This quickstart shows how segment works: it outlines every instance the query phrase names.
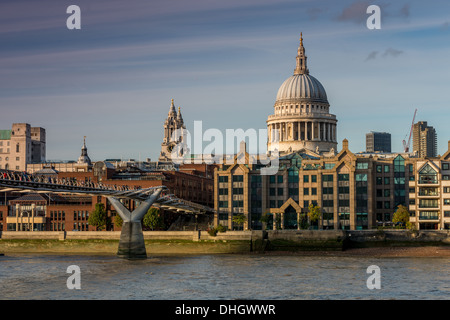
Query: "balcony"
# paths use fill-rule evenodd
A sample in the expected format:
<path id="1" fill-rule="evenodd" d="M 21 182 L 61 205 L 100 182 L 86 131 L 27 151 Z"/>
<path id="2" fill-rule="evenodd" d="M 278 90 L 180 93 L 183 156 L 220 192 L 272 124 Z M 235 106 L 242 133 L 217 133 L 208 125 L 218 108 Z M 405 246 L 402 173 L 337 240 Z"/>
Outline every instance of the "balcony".
<path id="1" fill-rule="evenodd" d="M 427 215 L 419 215 L 419 220 L 439 220 L 439 215 L 435 215 L 431 216 Z"/>
<path id="2" fill-rule="evenodd" d="M 420 190 L 418 194 L 419 196 L 424 197 L 439 197 L 439 195 L 440 195 L 438 191 L 426 191 L 426 190 L 424 191 Z"/>
<path id="3" fill-rule="evenodd" d="M 420 177 L 418 181 L 418 184 L 426 184 L 428 185 L 433 184 L 437 184 L 439 183 L 437 179 L 437 177 L 432 178 L 426 177 Z"/>

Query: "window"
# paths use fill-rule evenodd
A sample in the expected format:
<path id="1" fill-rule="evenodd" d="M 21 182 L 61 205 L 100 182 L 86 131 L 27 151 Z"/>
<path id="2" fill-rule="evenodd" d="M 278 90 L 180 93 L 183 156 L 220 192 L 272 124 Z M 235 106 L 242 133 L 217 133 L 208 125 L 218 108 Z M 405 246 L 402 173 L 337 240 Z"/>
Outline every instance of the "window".
<path id="1" fill-rule="evenodd" d="M 448 175 L 443 175 L 442 178 L 444 180 L 449 180 L 450 176 Z"/>
<path id="2" fill-rule="evenodd" d="M 228 195 L 228 188 L 219 188 L 219 195 Z"/>
<path id="3" fill-rule="evenodd" d="M 444 205 L 450 205 L 450 199 L 444 199 Z"/>
<path id="4" fill-rule="evenodd" d="M 356 181 L 359 182 L 367 181 L 367 174 L 356 174 Z"/>
<path id="5" fill-rule="evenodd" d="M 450 187 L 444 187 L 443 190 L 444 193 L 450 193 Z"/>
<path id="6" fill-rule="evenodd" d="M 385 173 L 389 173 L 390 172 L 390 168 L 389 165 L 384 165 L 384 171 Z"/>
<path id="7" fill-rule="evenodd" d="M 442 165 L 442 169 L 445 170 L 449 170 L 449 163 L 443 163 Z"/>
<path id="8" fill-rule="evenodd" d="M 415 193 L 415 188 L 409 188 L 409 193 Z"/>
<path id="9" fill-rule="evenodd" d="M 368 169 L 368 162 L 360 162 L 358 163 L 357 164 L 357 168 L 355 169 Z"/>
<path id="10" fill-rule="evenodd" d="M 415 205 L 415 199 L 409 199 L 409 204 L 411 205 Z"/>
<path id="11" fill-rule="evenodd" d="M 312 183 L 317 182 L 317 175 L 311 175 L 311 182 L 314 182 Z"/>
<path id="12" fill-rule="evenodd" d="M 333 187 L 325 187 L 322 189 L 322 193 L 325 194 L 333 194 Z"/>
<path id="13" fill-rule="evenodd" d="M 228 182 L 228 176 L 219 176 L 219 182 Z"/>
<path id="14" fill-rule="evenodd" d="M 377 201 L 377 209 L 382 209 L 383 203 L 382 201 Z M 380 220 L 379 218 L 378 220 Z"/>
<path id="15" fill-rule="evenodd" d="M 304 188 L 303 194 L 305 195 L 309 195 L 309 188 Z"/>
<path id="16" fill-rule="evenodd" d="M 17 143 L 16 148 L 16 152 L 19 153 L 20 151 L 20 147 L 19 143 Z"/>
<path id="17" fill-rule="evenodd" d="M 311 195 L 317 195 L 317 188 L 311 188 Z"/>
<path id="18" fill-rule="evenodd" d="M 328 170 L 329 169 L 333 169 L 335 167 L 335 163 L 325 163 L 324 168 L 324 169 Z"/>
<path id="19" fill-rule="evenodd" d="M 382 185 L 382 180 L 383 182 L 382 177 L 377 177 L 376 180 L 376 184 L 378 185 Z"/>
<path id="20" fill-rule="evenodd" d="M 341 201 L 340 199 L 338 203 L 340 207 L 348 207 L 349 205 L 349 201 L 351 200 L 347 199 L 342 199 Z"/>
<path id="21" fill-rule="evenodd" d="M 383 190 L 381 189 L 377 189 L 376 192 L 376 196 L 378 197 L 382 197 L 383 195 Z"/>
<path id="22" fill-rule="evenodd" d="M 323 175 L 322 178 L 323 181 L 326 182 L 332 182 L 333 180 L 333 175 Z"/>
<path id="23" fill-rule="evenodd" d="M 444 217 L 450 217 L 450 211 L 444 211 Z"/>
<path id="24" fill-rule="evenodd" d="M 390 201 L 385 201 L 384 204 L 384 209 L 390 209 Z"/>
<path id="25" fill-rule="evenodd" d="M 396 173 L 403 172 L 404 174 L 405 170 L 405 161 L 403 157 L 399 155 L 394 160 L 394 172 L 398 172 Z"/>
<path id="26" fill-rule="evenodd" d="M 376 171 L 377 173 L 381 173 L 382 171 L 382 165 L 377 165 L 376 167 Z"/>
<path id="27" fill-rule="evenodd" d="M 384 189 L 384 197 L 390 197 L 390 189 Z"/>
<path id="28" fill-rule="evenodd" d="M 278 175 L 277 178 L 277 182 L 279 183 L 283 183 L 283 176 L 282 175 Z"/>
<path id="29" fill-rule="evenodd" d="M 274 184 L 275 182 L 275 176 L 273 175 L 271 175 L 269 179 L 269 183 Z"/>
<path id="30" fill-rule="evenodd" d="M 436 184 L 437 182 L 437 172 L 428 164 L 427 163 L 419 172 L 419 183 L 422 184 Z"/>
<path id="31" fill-rule="evenodd" d="M 269 195 L 271 196 L 275 196 L 276 194 L 276 189 L 274 188 L 269 188 Z"/>
<path id="32" fill-rule="evenodd" d="M 308 175 L 304 175 L 303 178 L 303 182 L 305 183 L 309 182 L 309 176 Z"/>
<path id="33" fill-rule="evenodd" d="M 390 178 L 388 177 L 384 177 L 384 183 L 385 185 L 389 185 L 390 183 Z"/>
<path id="34" fill-rule="evenodd" d="M 349 192 L 349 187 L 339 187 L 338 190 L 340 194 L 348 194 Z"/>
<path id="35" fill-rule="evenodd" d="M 243 182 L 243 175 L 234 175 L 233 178 L 233 182 Z"/>
<path id="36" fill-rule="evenodd" d="M 338 174 L 338 181 L 349 181 L 349 174 Z"/>
<path id="37" fill-rule="evenodd" d="M 307 200 L 304 201 L 304 206 L 302 207 L 307 208 L 309 207 L 309 201 Z"/>
<path id="38" fill-rule="evenodd" d="M 239 195 L 243 194 L 243 188 L 233 188 L 233 194 L 235 194 Z"/>
<path id="39" fill-rule="evenodd" d="M 333 200 L 323 200 L 322 204 L 324 208 L 325 207 L 333 207 L 334 205 L 334 204 Z"/>
<path id="40" fill-rule="evenodd" d="M 278 196 L 282 196 L 283 194 L 283 188 L 278 188 Z"/>
<path id="41" fill-rule="evenodd" d="M 228 208 L 228 201 L 219 201 L 219 208 Z"/>

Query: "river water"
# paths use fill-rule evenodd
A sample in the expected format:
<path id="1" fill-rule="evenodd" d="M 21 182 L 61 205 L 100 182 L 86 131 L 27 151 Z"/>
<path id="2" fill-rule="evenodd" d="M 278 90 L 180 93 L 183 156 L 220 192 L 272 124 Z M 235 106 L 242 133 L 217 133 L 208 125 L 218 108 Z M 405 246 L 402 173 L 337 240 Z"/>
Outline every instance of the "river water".
<path id="1" fill-rule="evenodd" d="M 0 299 L 28 300 L 33 299 L 86 299 L 93 300 L 119 299 L 196 300 L 268 299 L 273 300 L 312 299 L 415 299 L 450 299 L 450 258 L 389 258 L 276 255 L 172 255 L 150 256 L 147 260 L 129 261 L 112 256 L 11 254 L 0 257 Z M 66 271 L 70 265 L 79 265 L 81 289 L 67 289 L 67 279 L 72 275 Z M 380 267 L 380 277 L 381 289 L 367 289 L 367 279 L 372 275 L 367 273 L 367 268 L 372 265 Z"/>

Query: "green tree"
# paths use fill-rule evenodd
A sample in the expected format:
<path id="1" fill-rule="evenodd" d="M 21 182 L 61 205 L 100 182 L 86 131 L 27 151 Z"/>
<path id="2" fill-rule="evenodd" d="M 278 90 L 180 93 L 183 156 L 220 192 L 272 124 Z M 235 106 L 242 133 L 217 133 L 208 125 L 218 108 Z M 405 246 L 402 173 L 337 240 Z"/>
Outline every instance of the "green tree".
<path id="1" fill-rule="evenodd" d="M 97 203 L 94 210 L 89 216 L 88 221 L 89 225 L 96 227 L 96 230 L 102 230 L 106 228 L 107 220 L 107 213 L 105 209 L 105 207 L 103 203 Z"/>
<path id="2" fill-rule="evenodd" d="M 411 228 L 411 224 L 409 220 L 410 218 L 410 214 L 408 210 L 405 206 L 401 205 L 400 204 L 397 208 L 396 212 L 393 215 L 392 223 L 398 223 L 403 226 L 407 228 Z"/>
<path id="3" fill-rule="evenodd" d="M 271 218 L 272 215 L 268 212 L 266 212 L 262 214 L 260 220 L 259 218 L 260 223 L 261 221 L 263 225 L 263 230 L 267 230 L 267 224 L 270 222 Z"/>
<path id="4" fill-rule="evenodd" d="M 234 215 L 232 219 L 234 225 L 235 223 L 239 228 L 240 229 L 242 227 L 246 220 L 246 218 L 244 214 L 236 214 L 238 215 Z"/>
<path id="5" fill-rule="evenodd" d="M 316 221 L 317 223 L 317 227 L 321 216 L 321 208 L 318 206 L 311 203 L 308 208 L 308 217 L 311 223 L 311 224 L 315 224 Z"/>
<path id="6" fill-rule="evenodd" d="M 300 219 L 299 226 L 300 224 L 300 229 L 303 229 L 304 230 L 309 228 L 309 222 L 308 224 L 307 214 L 305 213 L 301 213 L 300 215 Z"/>
<path id="7" fill-rule="evenodd" d="M 160 215 L 160 210 L 156 208 L 151 207 L 147 212 L 143 219 L 143 223 L 145 227 L 149 228 L 153 231 L 155 229 L 160 228 L 164 228 L 164 224 L 162 219 Z"/>
<path id="8" fill-rule="evenodd" d="M 118 227 L 122 227 L 123 223 L 123 220 L 119 214 L 116 214 L 114 218 L 114 225 Z"/>

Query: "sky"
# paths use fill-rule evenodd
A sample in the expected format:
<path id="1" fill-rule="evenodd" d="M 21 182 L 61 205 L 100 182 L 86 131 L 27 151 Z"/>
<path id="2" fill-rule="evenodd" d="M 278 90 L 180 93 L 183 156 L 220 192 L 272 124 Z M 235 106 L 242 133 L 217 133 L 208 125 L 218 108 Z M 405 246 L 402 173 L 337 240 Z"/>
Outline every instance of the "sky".
<path id="1" fill-rule="evenodd" d="M 278 87 L 293 74 L 300 35 L 302 31 L 310 74 L 321 82 L 327 93 L 331 111 L 338 119 L 338 151 L 344 138 L 348 139 L 350 151 L 356 152 L 365 151 L 365 134 L 371 131 L 389 132 L 392 136 L 392 151 L 403 152 L 402 140 L 408 139 L 414 111 L 417 107 L 416 121 L 426 121 L 437 130 L 439 155 L 446 152 L 450 134 L 450 6 L 449 0 L 427 1 L 388 1 L 226 0 L 76 0 L 42 1 L 2 0 L 0 6 L 0 129 L 11 129 L 12 123 L 28 123 L 32 126 L 46 128 L 47 160 L 77 160 L 85 136 L 90 158 L 95 161 L 110 159 L 158 159 L 163 137 L 163 126 L 172 99 L 181 110 L 187 129 L 193 130 L 194 121 L 202 121 L 203 130 L 213 128 L 225 133 L 226 129 L 266 129 L 266 118 L 272 114 Z M 367 7 L 373 4 L 381 7 L 381 29 L 369 30 L 365 22 L 372 15 L 366 13 Z M 81 29 L 68 30 L 66 22 L 71 15 L 65 12 L 70 5 L 80 6 Z"/>

